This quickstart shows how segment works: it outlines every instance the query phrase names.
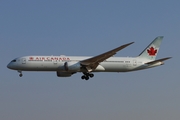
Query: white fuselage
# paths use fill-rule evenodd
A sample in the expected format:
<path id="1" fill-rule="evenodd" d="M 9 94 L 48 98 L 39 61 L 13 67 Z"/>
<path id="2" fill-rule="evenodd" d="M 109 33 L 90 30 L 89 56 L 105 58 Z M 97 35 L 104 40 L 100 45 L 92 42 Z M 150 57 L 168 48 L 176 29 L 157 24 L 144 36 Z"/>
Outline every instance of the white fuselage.
<path id="1" fill-rule="evenodd" d="M 58 56 L 26 56 L 17 58 L 11 61 L 7 66 L 7 67 L 11 69 L 16 70 L 20 73 L 19 76 L 21 77 L 23 76 L 22 71 L 55 71 L 58 77 L 69 77 L 74 74 L 78 72 L 82 72 L 83 74 L 81 77 L 81 79 L 89 80 L 87 79 L 94 77 L 94 74 L 91 72 L 126 72 L 140 70 L 158 66 L 163 64 L 163 60 L 164 61 L 171 58 L 171 57 L 162 58 L 157 60 L 156 59 L 157 54 L 159 50 L 160 45 L 163 38 L 163 36 L 158 36 L 160 37 L 157 37 L 141 52 L 138 57 L 111 57 L 114 55 L 119 51 L 130 45 L 134 43 L 134 42 L 122 45 L 118 47 L 104 53 L 100 54 L 96 56 L 62 56 L 64 55 Z"/>
<path id="2" fill-rule="evenodd" d="M 91 58 L 91 56 L 87 57 L 75 56 L 23 56 L 25 57 L 20 57 L 13 60 L 7 65 L 7 67 L 14 70 L 23 71 L 60 71 L 64 72 L 68 71 L 64 68 L 65 61 L 66 62 L 72 63 L 70 65 L 74 66 L 71 68 L 73 68 L 79 65 L 79 61 L 81 61 L 85 59 Z M 159 62 L 155 64 L 151 65 L 144 64 L 151 61 L 148 61 L 148 60 L 136 57 L 111 57 L 100 63 L 99 64 L 96 69 L 91 72 L 125 72 L 138 70 L 145 69 L 152 67 L 154 67 L 164 64 L 161 62 Z M 70 69 L 70 72 L 83 72 L 83 70 L 81 69 Z"/>

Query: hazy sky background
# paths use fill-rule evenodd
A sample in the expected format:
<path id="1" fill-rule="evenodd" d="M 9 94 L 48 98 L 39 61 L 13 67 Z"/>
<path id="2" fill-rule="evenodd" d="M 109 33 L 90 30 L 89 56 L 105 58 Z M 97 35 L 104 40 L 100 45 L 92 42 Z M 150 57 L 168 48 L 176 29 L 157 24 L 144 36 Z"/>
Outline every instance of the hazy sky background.
<path id="1" fill-rule="evenodd" d="M 111 1 L 105 0 L 86 1 L 82 0 L 32 0 L 28 1 L 20 0 L 0 0 L 0 54 L 1 58 L 0 63 L 0 120 L 179 120 L 180 116 L 180 97 L 179 61 L 180 59 L 179 52 L 180 40 L 179 42 L 180 32 L 180 0 L 115 0 Z M 119 52 L 116 56 L 137 56 L 155 37 L 163 35 L 164 37 L 158 56 L 160 58 L 172 56 L 173 59 L 168 60 L 164 66 L 141 71 L 126 73 L 95 73 L 95 77 L 87 81 L 81 80 L 81 73 L 76 74 L 68 78 L 58 78 L 55 72 L 23 72 L 24 76 L 20 78 L 17 72 L 7 69 L 6 65 L 13 59 L 20 56 L 31 55 L 86 55 L 94 56 L 126 43 L 134 41 L 136 43 Z"/>

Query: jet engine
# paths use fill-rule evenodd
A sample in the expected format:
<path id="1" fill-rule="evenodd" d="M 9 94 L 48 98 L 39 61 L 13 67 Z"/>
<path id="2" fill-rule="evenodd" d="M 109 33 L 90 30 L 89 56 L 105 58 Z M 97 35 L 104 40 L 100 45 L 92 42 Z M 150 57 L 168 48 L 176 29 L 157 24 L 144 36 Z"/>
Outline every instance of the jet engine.
<path id="1" fill-rule="evenodd" d="M 61 72 L 57 71 L 57 76 L 60 77 L 69 77 L 74 73 L 68 72 Z"/>
<path id="2" fill-rule="evenodd" d="M 76 71 L 74 72 L 80 71 L 81 67 L 80 63 L 78 62 L 66 62 L 65 61 L 64 66 L 65 71 Z"/>

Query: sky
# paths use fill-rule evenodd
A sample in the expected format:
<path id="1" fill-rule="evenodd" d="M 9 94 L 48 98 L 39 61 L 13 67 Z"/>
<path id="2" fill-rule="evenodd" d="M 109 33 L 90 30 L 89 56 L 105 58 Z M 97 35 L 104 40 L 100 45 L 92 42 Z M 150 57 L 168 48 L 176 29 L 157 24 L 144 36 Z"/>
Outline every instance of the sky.
<path id="1" fill-rule="evenodd" d="M 75 1 L 71 0 L 32 0 L 28 1 L 20 0 L 0 0 L 0 53 L 1 57 L 0 64 L 0 120 L 94 120 L 179 120 L 180 116 L 180 102 L 179 60 L 180 58 L 179 53 L 180 17 L 179 13 L 180 9 L 180 0 L 115 0 L 95 0 L 90 1 L 78 0 Z M 87 81 L 81 80 L 82 73 L 78 73 L 69 78 L 61 78 L 57 77 L 55 72 L 23 72 L 23 77 L 20 78 L 17 71 L 9 70 L 6 66 L 11 60 L 17 57 L 29 55 L 57 55 L 94 56 L 102 53 L 124 44 L 131 42 L 135 42 L 133 45 L 129 46 L 116 54 L 115 56 L 129 56 L 136 57 L 156 36 L 164 36 L 164 38 L 157 58 L 174 57 L 164 63 L 165 65 L 151 69 L 126 73 L 95 73 L 95 77 Z"/>

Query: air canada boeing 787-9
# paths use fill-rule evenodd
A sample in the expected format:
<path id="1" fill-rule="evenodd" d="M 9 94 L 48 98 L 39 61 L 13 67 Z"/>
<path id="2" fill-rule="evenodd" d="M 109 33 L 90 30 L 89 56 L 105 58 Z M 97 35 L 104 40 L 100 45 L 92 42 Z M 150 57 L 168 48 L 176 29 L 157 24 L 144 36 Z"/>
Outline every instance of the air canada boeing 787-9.
<path id="1" fill-rule="evenodd" d="M 22 71 L 52 71 L 56 72 L 57 76 L 60 77 L 69 77 L 74 74 L 78 72 L 82 72 L 83 74 L 81 78 L 87 80 L 90 78 L 94 77 L 93 71 L 94 72 L 126 72 L 139 70 L 146 69 L 158 66 L 163 65 L 165 60 L 169 59 L 172 57 L 168 57 L 156 60 L 155 59 L 158 53 L 163 37 L 164 36 L 160 36 L 156 38 L 155 38 L 137 57 L 113 57 L 117 52 L 130 45 L 134 43 L 134 42 L 129 43 L 118 47 L 114 49 L 99 55 L 93 57 L 77 56 L 63 56 L 65 55 L 57 56 L 29 56 L 19 57 L 11 61 L 7 66 L 9 69 L 16 70 L 20 73 L 19 76 L 22 77 Z"/>

